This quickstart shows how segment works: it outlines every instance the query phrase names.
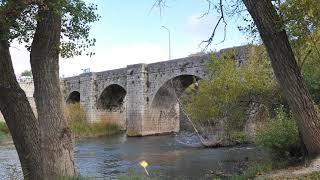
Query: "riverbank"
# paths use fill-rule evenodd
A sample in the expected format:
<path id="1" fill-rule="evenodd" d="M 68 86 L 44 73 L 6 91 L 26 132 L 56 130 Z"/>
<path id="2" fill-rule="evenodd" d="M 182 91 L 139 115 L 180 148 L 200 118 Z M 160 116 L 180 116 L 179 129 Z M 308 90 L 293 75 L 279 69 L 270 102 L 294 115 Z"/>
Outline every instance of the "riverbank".
<path id="1" fill-rule="evenodd" d="M 108 121 L 102 121 L 94 123 L 88 122 L 85 112 L 81 108 L 79 103 L 74 103 L 76 104 L 68 104 L 65 109 L 65 115 L 69 124 L 69 126 L 72 132 L 76 139 L 83 138 L 90 138 L 104 136 L 110 136 L 121 133 L 122 131 L 121 127 L 116 124 L 107 122 Z"/>
<path id="2" fill-rule="evenodd" d="M 266 161 L 256 164 L 245 169 L 242 173 L 227 177 L 227 179 L 270 179 L 280 180 L 281 179 L 308 179 L 313 180 L 320 179 L 320 159 L 319 157 L 312 160 L 285 159 L 269 159 Z"/>
<path id="3" fill-rule="evenodd" d="M 222 179 L 241 180 L 253 179 L 260 180 L 268 179 L 273 180 L 281 180 L 285 179 L 289 180 L 316 180 L 320 179 L 320 171 L 319 167 L 310 166 L 306 167 L 301 165 L 292 167 L 293 166 L 283 167 L 280 169 L 272 169 L 276 166 L 281 166 L 281 162 L 276 163 L 274 162 L 263 162 L 258 164 L 252 165 L 248 168 L 241 173 L 243 174 L 237 175 L 231 175 L 231 176 L 224 172 L 218 172 L 218 174 L 214 174 L 217 173 L 212 171 L 210 173 L 214 175 L 210 178 L 218 180 Z M 161 178 L 154 177 L 145 175 L 140 175 L 132 174 L 125 176 L 121 176 L 117 179 L 122 180 L 160 180 Z"/>
<path id="4" fill-rule="evenodd" d="M 105 122 L 91 123 L 83 121 L 74 121 L 69 123 L 72 132 L 76 139 L 87 138 L 91 138 L 105 136 L 110 136 L 118 134 L 123 132 L 119 126 L 118 125 Z"/>
<path id="5" fill-rule="evenodd" d="M 71 130 L 73 134 L 76 139 L 95 138 L 105 136 L 111 136 L 123 133 L 123 131 L 118 125 L 104 122 L 95 123 L 91 123 L 82 121 L 74 121 L 69 124 Z M 4 145 L 12 143 L 12 139 L 8 128 L 5 122 L 0 122 L 0 145 Z"/>

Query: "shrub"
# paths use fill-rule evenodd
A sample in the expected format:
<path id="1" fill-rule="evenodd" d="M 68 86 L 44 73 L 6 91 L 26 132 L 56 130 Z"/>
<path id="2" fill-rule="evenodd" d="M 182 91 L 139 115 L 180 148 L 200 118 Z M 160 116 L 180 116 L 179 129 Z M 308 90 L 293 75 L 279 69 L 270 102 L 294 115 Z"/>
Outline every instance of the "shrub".
<path id="1" fill-rule="evenodd" d="M 118 125 L 104 122 L 94 123 L 84 122 L 86 121 L 81 121 L 79 122 L 75 121 L 70 123 L 70 127 L 73 133 L 76 137 L 86 137 L 105 136 L 110 136 L 116 134 L 120 131 L 120 127 Z"/>
<path id="2" fill-rule="evenodd" d="M 118 125 L 106 122 L 91 123 L 87 121 L 85 113 L 81 108 L 79 103 L 74 103 L 76 104 L 71 104 L 67 105 L 65 112 L 69 125 L 73 133 L 76 137 L 89 137 L 102 136 L 106 135 L 108 136 L 116 134 L 120 131 L 120 127 Z"/>
<path id="3" fill-rule="evenodd" d="M 276 109 L 276 117 L 267 121 L 265 124 L 257 129 L 257 133 L 255 139 L 256 144 L 265 148 L 269 150 L 277 157 L 283 157 L 296 156 L 301 155 L 301 147 L 300 143 L 298 127 L 291 114 L 285 111 L 284 107 L 279 107 L 281 108 Z"/>
<path id="4" fill-rule="evenodd" d="M 233 131 L 231 132 L 226 135 L 225 134 L 226 142 L 227 142 L 239 144 L 242 144 L 250 142 L 250 139 L 246 133 L 241 131 Z"/>
<path id="5" fill-rule="evenodd" d="M 68 104 L 65 109 L 65 114 L 68 121 L 69 122 L 86 122 L 86 117 L 85 112 L 81 109 L 80 104 L 81 103 L 77 103 L 73 104 Z"/>
<path id="6" fill-rule="evenodd" d="M 280 99 L 279 87 L 276 81 L 273 77 L 272 69 L 266 52 L 262 46 L 252 46 L 248 48 L 248 58 L 244 62 L 236 60 L 236 53 L 234 50 L 226 51 L 218 56 L 217 54 L 213 54 L 211 60 L 208 65 L 208 71 L 211 75 L 210 80 L 202 80 L 197 83 L 197 86 L 190 86 L 182 97 L 182 102 L 188 115 L 199 130 L 205 129 L 209 126 L 213 126 L 211 134 L 216 134 L 216 129 L 223 129 L 224 139 L 228 141 L 235 141 L 235 143 L 245 141 L 246 137 L 236 132 L 243 131 L 248 116 L 247 110 L 250 103 L 255 102 L 263 104 L 269 109 L 275 103 L 272 101 Z M 224 121 L 222 125 L 218 123 Z"/>

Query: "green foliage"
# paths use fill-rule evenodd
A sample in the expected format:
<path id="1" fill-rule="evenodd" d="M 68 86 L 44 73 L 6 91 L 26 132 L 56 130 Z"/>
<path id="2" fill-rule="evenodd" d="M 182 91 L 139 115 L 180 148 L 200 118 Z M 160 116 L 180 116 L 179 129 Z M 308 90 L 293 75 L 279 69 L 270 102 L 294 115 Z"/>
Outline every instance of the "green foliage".
<path id="1" fill-rule="evenodd" d="M 86 116 L 84 111 L 80 108 L 80 103 L 75 103 L 77 104 L 69 104 L 66 108 L 65 113 L 71 129 L 73 133 L 76 137 L 87 137 L 106 136 L 110 136 L 119 133 L 120 129 L 118 125 L 105 122 L 94 123 L 90 123 L 86 120 Z"/>
<path id="2" fill-rule="evenodd" d="M 26 70 L 22 72 L 21 75 L 21 76 L 25 76 L 32 77 L 32 72 L 30 70 Z"/>
<path id="3" fill-rule="evenodd" d="M 320 23 L 320 14 L 319 12 L 320 4 L 318 0 L 289 0 L 283 2 L 280 7 L 286 28 L 291 41 L 296 58 L 300 67 L 307 86 L 315 102 L 318 104 L 320 103 L 320 42 L 320 31 L 319 27 Z"/>
<path id="4" fill-rule="evenodd" d="M 240 174 L 238 175 L 234 175 L 228 178 L 228 179 L 235 180 L 240 180 L 255 179 L 255 177 L 260 176 L 261 178 L 261 175 L 274 170 L 286 168 L 290 166 L 294 166 L 297 165 L 297 162 L 286 159 L 280 160 L 282 161 L 276 160 L 271 160 L 273 159 L 269 160 L 253 164 Z M 262 179 L 267 179 L 262 176 L 261 180 Z"/>
<path id="5" fill-rule="evenodd" d="M 320 30 L 317 28 L 320 24 L 320 13 L 319 11 L 320 5 L 318 0 L 286 0 L 288 1 L 283 1 L 283 2 L 280 6 L 280 11 L 283 18 L 286 29 L 291 39 L 295 41 L 304 41 L 309 38 L 311 38 L 309 34 L 315 33 Z"/>
<path id="6" fill-rule="evenodd" d="M 92 39 L 89 38 L 89 33 L 91 28 L 90 24 L 99 20 L 100 16 L 96 14 L 97 6 L 91 3 L 87 5 L 83 0 L 69 0 L 65 2 L 63 10 L 64 15 L 62 19 L 62 32 L 61 55 L 64 57 L 71 57 L 80 55 L 84 52 L 90 47 L 95 45 L 96 40 L 94 38 Z M 92 52 L 87 52 L 86 55 L 91 56 L 95 54 Z"/>
<path id="7" fill-rule="evenodd" d="M 86 117 L 85 112 L 81 109 L 80 104 L 81 103 L 76 103 L 72 104 L 67 104 L 66 108 L 65 109 L 65 114 L 68 121 L 69 122 L 84 122 L 86 121 Z"/>
<path id="8" fill-rule="evenodd" d="M 266 162 L 262 163 L 259 163 L 255 164 L 247 169 L 241 174 L 240 175 L 236 175 L 232 176 L 229 178 L 227 179 L 236 180 L 242 180 L 253 179 L 258 175 L 264 173 L 262 172 L 267 172 L 272 170 L 273 168 L 272 162 Z"/>
<path id="9" fill-rule="evenodd" d="M 97 6 L 91 3 L 87 4 L 82 0 L 60 0 L 56 2 L 47 4 L 49 9 L 53 9 L 55 13 L 58 13 L 62 15 L 61 38 L 60 52 L 62 57 L 67 57 L 67 58 L 84 54 L 90 56 L 94 54 L 93 52 L 89 52 L 89 48 L 95 45 L 96 40 L 89 37 L 89 32 L 91 28 L 91 23 L 98 21 L 100 17 L 96 12 L 97 10 Z M 39 6 L 35 4 L 27 5 L 21 2 L 11 1 L 4 1 L 0 3 L 0 12 L 11 11 L 18 11 L 22 8 L 22 12 L 17 19 L 8 17 L 7 23 L 10 28 L 10 32 L 8 36 L 9 41 L 11 42 L 16 39 L 21 43 L 26 43 L 26 48 L 30 50 L 31 46 L 32 39 L 36 29 L 37 21 L 42 20 L 38 18 Z M 1 36 L 5 36 L 2 33 Z M 12 12 L 8 12 L 9 14 Z"/>
<path id="10" fill-rule="evenodd" d="M 241 131 L 232 131 L 225 135 L 225 137 L 227 142 L 233 142 L 237 144 L 244 144 L 250 142 L 250 139 L 246 133 Z"/>
<path id="11" fill-rule="evenodd" d="M 319 27 L 320 23 L 320 4 L 318 0 L 286 0 L 284 1 L 279 1 L 274 4 L 278 12 L 282 19 L 282 23 L 279 27 L 284 27 L 288 35 L 298 64 L 301 69 L 307 87 L 312 96 L 315 103 L 320 104 L 320 35 L 320 31 Z M 238 28 L 247 33 L 251 37 L 255 39 L 259 37 L 257 29 L 251 17 L 247 13 L 244 20 L 248 26 Z"/>
<path id="12" fill-rule="evenodd" d="M 287 157 L 301 155 L 301 147 L 300 143 L 298 127 L 291 114 L 285 111 L 286 110 L 282 107 L 276 110 L 276 118 L 271 119 L 258 129 L 255 139 L 256 144 L 265 148 L 271 151 L 277 157 Z"/>
<path id="13" fill-rule="evenodd" d="M 273 74 L 265 50 L 260 47 L 254 46 L 249 48 L 250 55 L 248 60 L 244 64 L 240 66 L 238 61 L 235 60 L 235 55 L 233 51 L 228 51 L 224 53 L 219 57 L 213 53 L 212 60 L 208 66 L 208 70 L 212 75 L 210 80 L 202 80 L 196 88 L 192 87 L 186 90 L 186 94 L 183 98 L 183 101 L 186 106 L 187 111 L 190 115 L 192 120 L 197 124 L 213 124 L 222 119 L 226 119 L 226 124 L 225 129 L 229 132 L 238 131 L 242 130 L 246 116 L 245 112 L 248 105 L 253 99 L 253 98 L 259 96 L 258 100 L 262 103 L 271 103 L 270 100 L 279 97 L 278 86 L 275 80 L 272 78 Z"/>

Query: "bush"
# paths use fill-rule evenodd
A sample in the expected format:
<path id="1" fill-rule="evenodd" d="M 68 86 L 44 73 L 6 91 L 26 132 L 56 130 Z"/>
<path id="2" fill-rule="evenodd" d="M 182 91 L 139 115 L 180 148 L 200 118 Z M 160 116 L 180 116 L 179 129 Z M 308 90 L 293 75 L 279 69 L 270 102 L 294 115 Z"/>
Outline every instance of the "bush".
<path id="1" fill-rule="evenodd" d="M 276 117 L 268 121 L 262 126 L 257 129 L 257 133 L 255 139 L 256 144 L 265 148 L 269 150 L 277 157 L 287 157 L 300 156 L 302 151 L 301 150 L 300 140 L 299 135 L 298 127 L 291 114 L 285 111 L 285 110 L 282 106 L 276 110 Z"/>
<path id="2" fill-rule="evenodd" d="M 226 139 L 224 140 L 227 142 L 238 144 L 243 144 L 248 143 L 250 142 L 250 138 L 248 136 L 245 132 L 237 131 L 233 131 L 231 132 L 226 135 L 225 136 Z"/>
<path id="3" fill-rule="evenodd" d="M 76 103 L 74 104 L 68 104 L 65 109 L 65 114 L 67 119 L 69 123 L 72 122 L 86 122 L 86 117 L 85 112 L 81 109 L 80 104 L 81 103 Z"/>
<path id="4" fill-rule="evenodd" d="M 73 134 L 77 137 L 91 137 L 102 136 L 107 135 L 108 136 L 116 134 L 120 131 L 120 127 L 118 125 L 110 123 L 105 122 L 91 123 L 87 121 L 85 113 L 81 108 L 79 103 L 75 103 L 77 104 L 70 104 L 66 107 L 65 114 L 67 118 L 68 122 Z"/>
<path id="5" fill-rule="evenodd" d="M 210 80 L 202 80 L 198 82 L 196 86 L 190 86 L 182 97 L 182 102 L 190 118 L 200 132 L 204 129 L 209 129 L 211 134 L 217 134 L 217 130 L 223 130 L 222 140 L 230 142 L 238 143 L 247 141 L 247 137 L 239 133 L 244 129 L 248 116 L 247 110 L 249 106 L 253 101 L 264 105 L 269 109 L 274 109 L 270 107 L 274 104 L 274 101 L 281 98 L 278 84 L 274 78 L 271 66 L 265 49 L 261 46 L 252 46 L 247 49 L 249 58 L 245 61 L 241 62 L 236 59 L 236 50 L 226 51 L 220 55 L 213 54 L 207 70 L 211 75 Z M 208 132 L 202 132 L 204 135 Z M 220 122 L 223 120 L 222 125 Z"/>
<path id="6" fill-rule="evenodd" d="M 103 122 L 96 123 L 92 123 L 81 121 L 74 121 L 70 123 L 70 127 L 73 133 L 76 137 L 89 137 L 106 136 L 110 136 L 119 133 L 120 129 L 119 125 Z"/>

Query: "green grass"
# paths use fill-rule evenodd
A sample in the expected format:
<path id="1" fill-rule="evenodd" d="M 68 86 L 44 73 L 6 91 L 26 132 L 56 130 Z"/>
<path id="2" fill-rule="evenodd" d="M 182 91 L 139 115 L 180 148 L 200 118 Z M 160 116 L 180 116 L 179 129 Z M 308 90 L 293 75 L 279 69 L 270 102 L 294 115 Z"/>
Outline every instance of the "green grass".
<path id="1" fill-rule="evenodd" d="M 242 180 L 253 179 L 256 177 L 266 173 L 270 172 L 274 170 L 283 169 L 300 164 L 302 162 L 295 159 L 276 159 L 274 160 L 269 160 L 262 162 L 254 164 L 238 175 L 234 175 L 228 178 L 228 179 L 235 180 Z"/>
<path id="2" fill-rule="evenodd" d="M 69 123 L 69 125 L 73 133 L 77 138 L 86 137 L 109 136 L 116 134 L 120 132 L 120 128 L 118 125 L 105 122 L 91 123 L 87 121 L 85 113 L 81 108 L 79 103 L 75 103 L 77 104 L 70 104 L 66 107 L 65 112 L 65 114 Z"/>
<path id="3" fill-rule="evenodd" d="M 84 137 L 90 137 L 105 136 L 109 136 L 117 134 L 120 132 L 120 128 L 118 125 L 114 124 L 107 123 L 103 122 L 97 123 L 90 123 L 83 121 L 74 121 L 70 123 L 70 127 L 74 135 L 79 138 Z"/>
<path id="4" fill-rule="evenodd" d="M 268 172 L 274 169 L 273 164 L 269 162 L 266 162 L 262 163 L 256 164 L 250 167 L 241 174 L 239 175 L 235 175 L 231 177 L 230 178 L 230 179 L 235 180 L 243 180 L 252 179 L 258 175 L 263 173 Z"/>

